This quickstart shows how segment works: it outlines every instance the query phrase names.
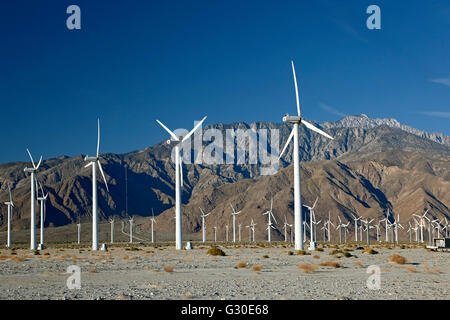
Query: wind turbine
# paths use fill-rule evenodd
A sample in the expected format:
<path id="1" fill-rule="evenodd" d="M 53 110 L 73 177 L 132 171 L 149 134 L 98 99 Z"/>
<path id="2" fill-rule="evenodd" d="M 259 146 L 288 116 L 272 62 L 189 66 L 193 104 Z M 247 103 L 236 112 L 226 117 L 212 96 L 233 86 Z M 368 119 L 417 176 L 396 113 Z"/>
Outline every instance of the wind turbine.
<path id="1" fill-rule="evenodd" d="M 171 135 L 171 139 L 167 140 L 167 144 L 174 144 L 175 158 L 175 202 L 176 224 L 176 231 L 175 235 L 176 241 L 176 250 L 182 250 L 182 224 L 181 201 L 181 187 L 183 184 L 182 161 L 182 157 L 180 155 L 180 144 L 188 140 L 193 133 L 200 127 L 206 118 L 206 115 L 189 133 L 184 136 L 178 136 L 170 130 L 162 123 L 158 120 L 155 120 Z"/>
<path id="2" fill-rule="evenodd" d="M 129 219 L 130 227 L 130 241 L 128 242 L 133 243 L 133 225 L 134 219 L 132 216 L 130 220 Z"/>
<path id="3" fill-rule="evenodd" d="M 229 227 L 227 224 L 226 227 L 226 241 L 227 243 L 229 239 L 228 236 Z"/>
<path id="4" fill-rule="evenodd" d="M 345 231 L 344 234 L 344 242 L 347 243 L 347 234 L 349 233 L 348 229 L 347 229 L 350 223 L 349 221 L 347 224 L 343 225 Z"/>
<path id="5" fill-rule="evenodd" d="M 213 227 L 214 231 L 214 242 L 218 241 L 217 240 L 217 226 L 215 226 Z"/>
<path id="6" fill-rule="evenodd" d="M 395 240 L 398 245 L 399 242 L 398 231 L 398 227 L 401 227 L 403 230 L 404 228 L 399 222 L 399 214 L 397 217 L 397 220 L 394 221 L 393 226 L 395 227 L 394 231 L 395 229 Z"/>
<path id="7" fill-rule="evenodd" d="M 448 227 L 449 225 L 447 220 L 444 216 L 445 222 L 445 224 L 443 228 L 441 229 L 444 230 L 445 228 L 445 236 L 447 239 L 448 235 Z"/>
<path id="8" fill-rule="evenodd" d="M 331 215 L 329 211 L 329 218 L 324 225 L 327 225 L 327 229 L 326 227 L 327 232 L 328 242 L 331 242 L 331 224 L 334 228 L 335 226 L 331 221 Z"/>
<path id="9" fill-rule="evenodd" d="M 202 242 L 205 243 L 206 241 L 206 231 L 205 222 L 205 218 L 213 212 L 209 212 L 208 214 L 205 214 L 203 210 L 199 207 L 200 210 L 202 215 L 201 214 L 202 220 Z"/>
<path id="10" fill-rule="evenodd" d="M 297 112 L 298 116 L 289 116 L 287 113 L 283 118 L 283 122 L 294 125 L 289 137 L 279 157 L 280 159 L 292 139 L 294 139 L 294 148 L 293 152 L 294 164 L 294 221 L 295 243 L 295 250 L 303 250 L 304 246 L 303 240 L 304 236 L 302 232 L 302 228 L 303 218 L 301 210 L 301 194 L 300 169 L 299 146 L 299 137 L 298 130 L 300 124 L 304 124 L 308 128 L 330 139 L 334 138 L 303 119 L 301 114 L 298 89 L 294 64 L 291 60 L 296 94 Z"/>
<path id="11" fill-rule="evenodd" d="M 242 223 L 239 223 L 238 228 L 239 232 L 238 230 L 239 238 L 239 240 L 237 241 L 241 242 L 241 231 Z"/>
<path id="12" fill-rule="evenodd" d="M 310 245 L 309 249 L 312 250 L 314 250 L 315 246 L 315 239 L 314 224 L 313 225 L 314 218 L 313 220 L 314 213 L 314 209 L 317 203 L 318 199 L 318 197 L 317 197 L 314 203 L 311 207 L 306 205 L 303 205 L 307 208 L 308 208 L 310 215 Z"/>
<path id="13" fill-rule="evenodd" d="M 377 237 L 376 235 L 377 242 L 379 242 L 380 226 L 381 221 L 379 221 L 377 225 L 376 223 L 375 229 L 376 227 L 376 233 Z"/>
<path id="14" fill-rule="evenodd" d="M 411 223 L 412 222 L 408 221 L 409 227 L 407 231 L 409 234 L 410 243 L 412 243 L 412 228 Z"/>
<path id="15" fill-rule="evenodd" d="M 272 198 L 271 201 L 271 205 L 270 210 L 269 210 L 262 214 L 264 215 L 268 215 L 268 224 L 267 228 L 268 234 L 268 242 L 271 243 L 271 228 L 276 229 L 273 225 L 271 219 L 272 217 L 274 220 L 276 224 L 276 220 L 274 216 L 272 211 L 273 203 Z"/>
<path id="16" fill-rule="evenodd" d="M 236 242 L 236 217 L 240 212 L 241 214 L 241 211 L 237 212 L 235 210 L 231 203 L 230 204 L 230 205 L 232 209 L 233 226 L 233 242 Z"/>
<path id="17" fill-rule="evenodd" d="M 255 242 L 255 230 L 256 222 L 255 224 L 252 218 L 251 222 L 251 226 L 253 237 L 253 242 Z"/>
<path id="18" fill-rule="evenodd" d="M 9 201 L 4 204 L 8 206 L 8 214 L 7 233 L 7 246 L 8 248 L 11 247 L 11 226 L 12 212 L 12 208 L 14 208 L 15 207 L 12 199 L 11 189 L 9 185 L 8 187 L 9 191 Z"/>
<path id="19" fill-rule="evenodd" d="M 96 157 L 92 157 L 86 156 L 84 161 L 89 162 L 85 167 L 86 168 L 90 166 L 92 167 L 92 222 L 92 250 L 94 251 L 98 250 L 98 215 L 97 210 L 98 206 L 97 199 L 97 166 L 98 166 L 104 181 L 107 190 L 109 193 L 109 188 L 102 168 L 99 156 L 100 148 L 100 124 L 98 118 L 98 129 L 97 150 Z"/>
<path id="20" fill-rule="evenodd" d="M 283 217 L 285 217 L 284 228 L 284 241 L 287 242 L 287 227 L 289 224 L 287 222 L 286 216 Z"/>
<path id="21" fill-rule="evenodd" d="M 156 222 L 155 217 L 154 219 L 154 214 L 153 209 L 152 207 L 152 211 L 151 226 L 152 242 L 153 244 L 154 242 L 154 225 Z"/>
<path id="22" fill-rule="evenodd" d="M 39 181 L 39 186 L 41 190 L 42 195 L 41 197 L 37 196 L 37 200 L 40 201 L 40 243 L 39 247 L 41 250 L 44 249 L 44 224 L 46 213 L 46 201 L 48 197 L 48 193 L 44 193 L 44 191 L 40 182 Z"/>
<path id="23" fill-rule="evenodd" d="M 355 224 L 355 242 L 359 241 L 358 240 L 358 220 L 362 219 L 360 218 L 362 217 L 356 217 L 355 215 L 351 214 L 354 220 Z"/>
<path id="24" fill-rule="evenodd" d="M 249 232 L 249 242 L 251 242 L 251 225 L 249 225 L 244 227 L 248 228 Z"/>
<path id="25" fill-rule="evenodd" d="M 366 223 L 366 238 L 367 244 L 370 244 L 370 236 L 369 238 L 370 225 L 374 220 L 375 219 L 371 219 L 370 222 L 367 218 L 367 220 L 362 220 L 361 218 L 361 223 L 362 221 L 365 225 Z"/>
<path id="26" fill-rule="evenodd" d="M 31 168 L 26 167 L 23 172 L 27 172 L 31 174 L 31 207 L 30 212 L 31 210 L 30 224 L 31 228 L 30 233 L 30 249 L 35 251 L 36 247 L 36 225 L 35 221 L 36 215 L 35 210 L 36 198 L 35 200 L 36 195 L 35 184 L 35 174 L 37 171 L 42 161 L 42 155 L 37 165 L 36 166 L 29 150 L 27 148 L 27 152 L 30 158 L 33 167 Z"/>
<path id="27" fill-rule="evenodd" d="M 113 244 L 114 242 L 114 219 L 110 219 L 110 221 L 109 221 L 111 225 L 111 238 L 110 243 Z"/>
<path id="28" fill-rule="evenodd" d="M 427 212 L 428 214 L 429 209 L 427 209 L 423 215 L 412 214 L 415 216 L 419 218 L 420 224 L 419 223 L 420 229 L 420 242 L 422 243 L 424 242 L 423 233 L 423 227 L 425 226 L 424 223 L 424 219 L 430 220 L 426 217 Z"/>

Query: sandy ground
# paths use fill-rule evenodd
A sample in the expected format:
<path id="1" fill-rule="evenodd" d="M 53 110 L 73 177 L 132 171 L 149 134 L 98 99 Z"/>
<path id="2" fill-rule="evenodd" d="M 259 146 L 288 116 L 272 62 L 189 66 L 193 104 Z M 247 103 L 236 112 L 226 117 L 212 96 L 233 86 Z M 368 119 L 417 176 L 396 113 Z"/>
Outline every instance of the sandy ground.
<path id="1" fill-rule="evenodd" d="M 0 299 L 283 299 L 450 299 L 450 252 L 431 252 L 421 248 L 388 248 L 377 246 L 372 247 L 379 253 L 371 255 L 356 249 L 356 245 L 349 250 L 353 257 L 345 257 L 341 254 L 329 255 L 334 248 L 325 248 L 323 252 L 315 251 L 308 255 L 296 255 L 292 247 L 279 243 L 269 248 L 252 245 L 237 247 L 221 245 L 227 256 L 210 256 L 205 253 L 210 246 L 195 245 L 193 250 L 176 251 L 173 246 L 149 247 L 139 247 L 139 251 L 131 251 L 124 247 L 109 248 L 108 252 L 92 252 L 86 248 L 52 248 L 41 251 L 39 256 L 29 250 L 17 249 L 15 255 L 11 255 L 11 250 L 0 250 Z M 81 289 L 69 289 L 66 284 L 68 278 L 67 267 L 75 264 L 81 268 Z M 366 271 L 371 264 L 380 267 L 380 290 L 369 290 L 366 283 L 371 274 Z M 389 261 L 389 257 L 395 253 L 405 257 L 409 263 L 401 265 Z M 314 264 L 313 272 L 306 274 L 299 264 Z M 326 261 L 336 261 L 342 267 L 317 266 Z M 247 267 L 241 268 L 236 266 L 244 261 Z M 173 267 L 173 272 L 165 272 L 165 267 Z M 253 266 L 261 266 L 261 270 L 254 271 Z"/>

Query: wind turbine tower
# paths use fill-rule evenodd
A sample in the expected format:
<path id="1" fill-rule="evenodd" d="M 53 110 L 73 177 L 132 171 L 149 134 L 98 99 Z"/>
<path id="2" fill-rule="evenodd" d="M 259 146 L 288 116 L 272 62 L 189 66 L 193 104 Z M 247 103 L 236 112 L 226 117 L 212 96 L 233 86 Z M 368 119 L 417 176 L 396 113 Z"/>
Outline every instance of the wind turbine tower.
<path id="1" fill-rule="evenodd" d="M 294 168 L 294 221 L 295 243 L 295 250 L 303 250 L 304 246 L 303 240 L 304 236 L 302 229 L 303 218 L 301 210 L 301 195 L 300 168 L 299 145 L 299 137 L 298 130 L 300 124 L 304 124 L 308 128 L 330 139 L 334 139 L 332 137 L 303 119 L 301 114 L 298 90 L 295 69 L 293 61 L 291 61 L 296 94 L 297 112 L 298 116 L 289 116 L 287 113 L 283 118 L 283 122 L 293 125 L 293 129 L 279 157 L 280 159 L 292 139 L 294 139 L 294 148 L 293 152 Z"/>
<path id="2" fill-rule="evenodd" d="M 10 186 L 8 186 L 9 192 L 9 201 L 4 203 L 8 206 L 8 213 L 7 232 L 7 247 L 10 248 L 11 246 L 11 226 L 12 212 L 12 208 L 14 208 L 14 204 L 12 198 L 11 190 Z"/>
<path id="3" fill-rule="evenodd" d="M 175 232 L 176 250 L 183 250 L 182 241 L 182 223 L 181 200 L 181 188 L 183 184 L 182 162 L 182 158 L 180 155 L 180 144 L 181 144 L 190 138 L 190 137 L 202 124 L 206 118 L 206 115 L 189 133 L 184 136 L 178 136 L 170 130 L 162 123 L 158 120 L 155 120 L 171 135 L 171 139 L 167 140 L 168 144 L 174 144 L 175 162 L 175 202 L 176 224 Z"/>
<path id="4" fill-rule="evenodd" d="M 30 196 L 31 200 L 31 207 L 30 211 L 31 215 L 30 220 L 30 250 L 36 250 L 36 221 L 35 223 L 36 215 L 36 201 L 35 196 L 36 198 L 35 181 L 35 175 L 42 161 L 42 155 L 37 165 L 36 166 L 29 150 L 27 148 L 27 152 L 30 158 L 33 168 L 25 168 L 24 171 L 31 174 L 31 192 Z"/>

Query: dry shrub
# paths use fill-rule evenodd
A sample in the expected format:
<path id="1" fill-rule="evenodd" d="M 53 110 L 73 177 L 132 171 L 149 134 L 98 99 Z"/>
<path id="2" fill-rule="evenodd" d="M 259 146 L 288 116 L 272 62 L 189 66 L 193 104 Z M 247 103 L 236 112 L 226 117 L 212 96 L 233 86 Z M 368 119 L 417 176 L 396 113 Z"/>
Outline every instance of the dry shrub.
<path id="1" fill-rule="evenodd" d="M 440 269 L 438 268 L 434 268 L 430 267 L 430 269 L 428 266 L 424 265 L 423 267 L 426 272 L 429 273 L 436 274 L 440 274 Z"/>
<path id="2" fill-rule="evenodd" d="M 397 254 L 394 254 L 389 257 L 389 261 L 392 262 L 399 264 L 403 264 L 402 265 L 407 263 L 407 259 L 404 257 Z"/>
<path id="3" fill-rule="evenodd" d="M 260 265 L 257 265 L 253 266 L 253 271 L 258 272 L 260 272 L 262 270 L 262 266 Z"/>
<path id="4" fill-rule="evenodd" d="M 12 256 L 11 259 L 13 261 L 19 263 L 17 262 L 22 262 L 23 260 L 23 258 L 16 256 Z"/>
<path id="5" fill-rule="evenodd" d="M 295 253 L 292 251 L 288 251 L 287 253 L 288 255 L 292 255 Z"/>
<path id="6" fill-rule="evenodd" d="M 167 265 L 165 266 L 164 267 L 164 271 L 169 272 L 169 273 L 174 271 L 174 270 L 173 266 Z"/>
<path id="7" fill-rule="evenodd" d="M 193 295 L 189 292 L 187 292 L 184 294 L 184 298 L 187 299 L 192 299 L 193 297 Z"/>
<path id="8" fill-rule="evenodd" d="M 318 255 L 314 255 L 313 258 L 316 259 L 320 259 L 320 256 Z"/>
<path id="9" fill-rule="evenodd" d="M 9 256 L 4 255 L 0 255 L 0 260 L 6 260 L 10 258 Z"/>
<path id="10" fill-rule="evenodd" d="M 363 252 L 363 253 L 370 254 L 377 254 L 379 253 L 375 250 L 371 248 L 366 248 Z"/>
<path id="11" fill-rule="evenodd" d="M 405 266 L 405 268 L 408 272 L 412 273 L 416 273 L 417 272 L 417 268 L 414 266 Z"/>
<path id="12" fill-rule="evenodd" d="M 247 267 L 247 263 L 245 262 L 240 262 L 235 266 L 238 268 L 246 268 Z"/>
<path id="13" fill-rule="evenodd" d="M 226 255 L 224 251 L 217 247 L 211 247 L 206 253 L 207 255 L 218 256 L 224 256 Z"/>
<path id="14" fill-rule="evenodd" d="M 189 263 L 193 261 L 192 258 L 188 257 L 187 256 L 184 260 L 184 261 Z"/>
<path id="15" fill-rule="evenodd" d="M 330 255 L 342 254 L 343 252 L 341 250 L 335 249 L 336 250 L 332 250 L 329 254 Z"/>
<path id="16" fill-rule="evenodd" d="M 319 266 L 323 266 L 328 267 L 339 268 L 343 266 L 337 262 L 333 261 L 326 261 L 321 263 L 320 262 Z"/>
<path id="17" fill-rule="evenodd" d="M 316 265 L 312 264 L 299 264 L 298 267 L 299 268 L 303 270 L 305 274 L 306 273 L 311 273 L 317 270 L 318 267 Z"/>
<path id="18" fill-rule="evenodd" d="M 360 261 L 355 261 L 354 263 L 357 265 L 361 266 L 362 267 L 363 267 L 363 263 Z"/>
<path id="19" fill-rule="evenodd" d="M 296 253 L 296 255 L 308 255 L 310 254 L 305 251 L 303 250 L 298 250 Z"/>
<path id="20" fill-rule="evenodd" d="M 97 273 L 98 271 L 94 268 L 92 268 L 87 271 L 90 273 Z"/>

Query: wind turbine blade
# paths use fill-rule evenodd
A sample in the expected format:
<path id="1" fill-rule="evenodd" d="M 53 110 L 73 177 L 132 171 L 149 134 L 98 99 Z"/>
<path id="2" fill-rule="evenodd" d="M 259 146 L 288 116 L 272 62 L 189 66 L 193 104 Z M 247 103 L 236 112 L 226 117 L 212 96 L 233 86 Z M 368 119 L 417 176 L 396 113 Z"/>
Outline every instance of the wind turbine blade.
<path id="1" fill-rule="evenodd" d="M 35 168 L 35 164 L 31 154 L 29 150 L 30 149 L 26 149 L 29 156 L 31 160 L 33 167 L 34 168 Z"/>
<path id="2" fill-rule="evenodd" d="M 230 204 L 230 205 L 234 214 L 235 210 L 231 203 Z"/>
<path id="3" fill-rule="evenodd" d="M 298 87 L 297 82 L 295 70 L 294 63 L 295 62 L 291 61 L 293 73 L 295 87 L 296 95 L 296 102 L 297 106 L 298 116 L 301 117 L 301 113 L 299 99 Z"/>
<path id="4" fill-rule="evenodd" d="M 98 120 L 98 132 L 97 147 L 97 158 L 99 157 L 100 141 L 100 127 L 99 118 Z"/>
<path id="5" fill-rule="evenodd" d="M 39 161 L 36 167 L 35 166 L 36 171 L 40 166 L 42 161 L 42 156 L 41 156 Z"/>
<path id="6" fill-rule="evenodd" d="M 271 211 L 270 213 L 275 222 L 276 224 L 277 222 L 275 218 L 275 217 Z"/>
<path id="7" fill-rule="evenodd" d="M 103 171 L 102 166 L 99 160 L 97 160 L 98 165 L 102 176 L 106 187 L 109 194 L 109 190 L 107 182 Z"/>
<path id="8" fill-rule="evenodd" d="M 302 119 L 301 122 L 302 123 L 308 128 L 311 130 L 316 132 L 332 140 L 334 140 L 334 138 L 323 131 L 319 129 L 310 123 Z"/>
<path id="9" fill-rule="evenodd" d="M 202 216 L 206 216 L 205 215 L 203 211 L 202 208 L 199 207 L 200 210 L 202 214 Z"/>
<path id="10" fill-rule="evenodd" d="M 186 141 L 202 124 L 207 117 L 208 116 L 205 116 L 186 136 L 183 137 L 182 142 Z"/>
<path id="11" fill-rule="evenodd" d="M 318 199 L 318 197 L 316 197 L 316 199 L 312 207 L 314 209 L 317 203 Z"/>
<path id="12" fill-rule="evenodd" d="M 293 129 L 290 134 L 284 147 L 282 150 L 282 151 L 279 156 L 279 160 L 288 146 L 294 135 L 294 129 Z"/>
<path id="13" fill-rule="evenodd" d="M 179 138 L 170 130 L 162 123 L 158 120 L 155 120 L 172 136 L 172 137 L 175 141 L 179 141 Z"/>
<path id="14" fill-rule="evenodd" d="M 86 168 L 94 164 L 92 163 L 94 162 L 89 162 L 88 164 L 84 166 Z"/>

